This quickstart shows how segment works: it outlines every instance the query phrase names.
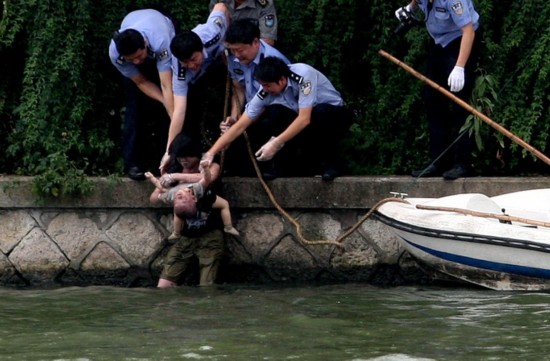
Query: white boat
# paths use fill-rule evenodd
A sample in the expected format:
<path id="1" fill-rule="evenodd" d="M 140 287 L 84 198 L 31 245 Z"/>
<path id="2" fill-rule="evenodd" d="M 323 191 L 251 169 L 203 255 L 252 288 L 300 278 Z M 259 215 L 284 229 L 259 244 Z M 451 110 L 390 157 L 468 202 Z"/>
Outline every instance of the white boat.
<path id="1" fill-rule="evenodd" d="M 377 219 L 392 228 L 404 248 L 420 263 L 453 278 L 496 290 L 550 290 L 550 188 L 524 191 L 490 197 L 476 193 L 460 194 L 438 198 L 398 198 L 389 200 L 379 206 L 374 214 Z"/>

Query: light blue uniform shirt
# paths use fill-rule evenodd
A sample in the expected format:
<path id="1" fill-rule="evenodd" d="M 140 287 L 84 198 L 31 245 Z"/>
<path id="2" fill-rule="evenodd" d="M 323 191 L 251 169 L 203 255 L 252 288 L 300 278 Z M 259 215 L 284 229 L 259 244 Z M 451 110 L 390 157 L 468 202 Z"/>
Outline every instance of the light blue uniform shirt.
<path id="1" fill-rule="evenodd" d="M 203 53 L 204 57 L 204 61 L 200 69 L 196 71 L 192 71 L 180 65 L 179 60 L 174 56 L 172 60 L 173 80 L 173 91 L 175 95 L 182 96 L 187 96 L 189 85 L 194 83 L 205 73 L 209 66 L 215 62 L 225 49 L 223 42 L 228 25 L 228 21 L 225 17 L 223 11 L 212 11 L 209 16 L 205 24 L 200 24 L 191 30 L 199 36 L 204 46 Z"/>
<path id="2" fill-rule="evenodd" d="M 443 47 L 447 46 L 448 44 L 462 35 L 461 28 L 471 22 L 476 31 L 479 26 L 479 15 L 474 8 L 471 0 L 434 0 L 432 8 L 428 13 L 428 4 L 429 0 L 417 0 L 418 5 L 424 13 L 428 15 L 426 22 L 426 26 L 429 33 L 437 44 Z"/>
<path id="3" fill-rule="evenodd" d="M 228 70 L 231 76 L 231 78 L 239 82 L 245 89 L 246 102 L 249 102 L 254 97 L 261 87 L 260 83 L 254 78 L 254 72 L 257 66 L 264 57 L 271 56 L 279 58 L 287 64 L 291 63 L 280 51 L 261 40 L 259 50 L 254 60 L 248 64 L 242 64 L 234 55 L 230 54 L 228 56 Z"/>
<path id="4" fill-rule="evenodd" d="M 172 21 L 157 10 L 149 9 L 144 9 L 131 12 L 123 19 L 119 32 L 122 32 L 128 29 L 139 31 L 147 42 L 148 53 L 150 58 L 156 59 L 158 72 L 170 71 L 172 57 L 170 49 L 170 43 L 175 34 L 175 30 Z M 112 63 L 124 76 L 130 78 L 141 73 L 134 63 L 125 61 L 118 52 L 115 45 L 114 40 L 111 40 L 109 48 L 109 55 Z"/>
<path id="5" fill-rule="evenodd" d="M 288 65 L 292 73 L 288 80 L 286 88 L 279 94 L 275 95 L 271 95 L 260 89 L 250 102 L 247 103 L 245 113 L 252 119 L 258 118 L 265 108 L 270 105 L 279 104 L 298 112 L 300 108 L 304 108 L 313 107 L 319 104 L 330 104 L 336 106 L 343 106 L 344 104 L 340 94 L 334 87 L 325 75 L 309 65 L 301 63 Z"/>

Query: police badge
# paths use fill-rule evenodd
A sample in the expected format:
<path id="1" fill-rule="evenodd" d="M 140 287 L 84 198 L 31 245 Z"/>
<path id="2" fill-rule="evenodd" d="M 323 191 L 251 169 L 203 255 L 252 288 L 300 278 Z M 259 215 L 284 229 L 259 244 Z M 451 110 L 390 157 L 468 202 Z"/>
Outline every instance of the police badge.
<path id="1" fill-rule="evenodd" d="M 300 89 L 304 95 L 308 95 L 311 93 L 312 87 L 311 81 L 305 81 L 300 85 Z"/>
<path id="2" fill-rule="evenodd" d="M 273 27 L 275 22 L 275 18 L 274 14 L 269 14 L 264 16 L 264 19 L 266 27 Z"/>
<path id="3" fill-rule="evenodd" d="M 464 10 L 461 1 L 456 1 L 451 5 L 451 9 L 453 10 L 456 15 L 462 15 Z"/>

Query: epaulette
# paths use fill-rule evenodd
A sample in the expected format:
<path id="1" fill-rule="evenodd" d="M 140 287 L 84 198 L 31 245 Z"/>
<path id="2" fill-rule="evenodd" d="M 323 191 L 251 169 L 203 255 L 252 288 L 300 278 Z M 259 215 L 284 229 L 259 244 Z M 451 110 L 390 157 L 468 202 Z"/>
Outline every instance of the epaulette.
<path id="1" fill-rule="evenodd" d="M 290 72 L 290 77 L 291 79 L 299 84 L 301 84 L 303 81 L 303 77 L 293 72 Z"/>
<path id="2" fill-rule="evenodd" d="M 263 7 L 266 7 L 268 4 L 268 0 L 256 0 L 259 5 Z"/>
<path id="3" fill-rule="evenodd" d="M 221 38 L 221 33 L 218 33 L 216 36 L 204 44 L 205 47 L 207 48 L 212 46 L 216 44 Z"/>
<path id="4" fill-rule="evenodd" d="M 158 53 L 157 56 L 158 60 L 164 60 L 168 58 L 169 58 L 169 53 L 168 49 L 164 49 Z"/>
<path id="5" fill-rule="evenodd" d="M 266 97 L 268 93 L 262 89 L 263 90 L 260 90 L 257 94 L 258 97 L 262 100 Z"/>
<path id="6" fill-rule="evenodd" d="M 177 79 L 181 81 L 185 81 L 186 77 L 186 71 L 187 69 L 180 64 L 178 60 L 178 68 Z"/>
<path id="7" fill-rule="evenodd" d="M 118 65 L 119 64 L 120 65 L 124 64 L 125 60 L 123 56 L 121 55 L 119 55 L 116 61 Z"/>

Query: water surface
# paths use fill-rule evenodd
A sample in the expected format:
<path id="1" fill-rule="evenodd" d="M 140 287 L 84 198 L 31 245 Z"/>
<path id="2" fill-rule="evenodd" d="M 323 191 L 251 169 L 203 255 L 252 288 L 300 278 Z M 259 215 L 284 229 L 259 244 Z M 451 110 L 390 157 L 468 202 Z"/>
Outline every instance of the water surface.
<path id="1" fill-rule="evenodd" d="M 0 360 L 300 360 L 381 360 L 550 360 L 550 293 L 516 293 L 464 288 L 414 287 L 379 288 L 361 284 L 323 286 L 277 287 L 241 285 L 225 285 L 209 288 L 187 287 L 175 289 L 96 287 L 37 290 L 0 289 Z"/>

